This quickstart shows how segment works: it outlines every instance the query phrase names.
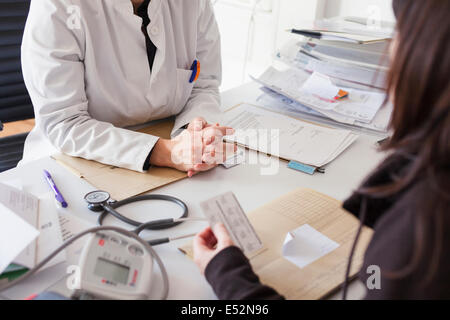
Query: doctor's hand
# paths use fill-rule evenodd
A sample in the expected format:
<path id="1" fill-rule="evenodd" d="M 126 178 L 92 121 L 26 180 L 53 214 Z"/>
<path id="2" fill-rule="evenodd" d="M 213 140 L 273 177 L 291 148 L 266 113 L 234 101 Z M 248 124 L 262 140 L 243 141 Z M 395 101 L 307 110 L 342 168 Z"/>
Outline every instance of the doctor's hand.
<path id="1" fill-rule="evenodd" d="M 215 126 L 209 126 L 201 130 L 183 130 L 181 134 L 171 140 L 159 139 L 154 148 L 150 159 L 150 163 L 157 166 L 170 167 L 183 171 L 188 172 L 188 176 L 190 177 L 199 172 L 210 170 L 215 167 L 236 151 L 236 147 L 232 144 L 223 143 L 222 138 L 231 129 L 227 127 Z"/>
<path id="2" fill-rule="evenodd" d="M 202 117 L 195 117 L 197 118 L 192 119 L 188 125 L 187 128 L 187 130 L 194 131 L 200 131 L 209 126 L 211 126 L 211 124 L 207 124 L 209 123 Z"/>
<path id="3" fill-rule="evenodd" d="M 208 227 L 196 235 L 193 243 L 194 261 L 199 268 L 202 274 L 204 274 L 206 268 L 210 261 L 221 251 L 226 248 L 234 245 L 234 244 L 225 226 L 221 223 L 217 223 L 213 228 L 214 230 Z"/>
<path id="4" fill-rule="evenodd" d="M 190 122 L 187 128 L 187 130 L 194 133 L 202 130 L 203 151 L 202 162 L 209 164 L 222 164 L 227 158 L 236 153 L 237 147 L 233 144 L 223 143 L 223 137 L 225 136 L 234 134 L 236 132 L 233 128 L 226 126 L 222 126 L 218 123 L 210 124 L 202 117 L 197 117 Z M 190 176 L 196 173 L 195 171 L 188 171 L 189 176 Z"/>
<path id="5" fill-rule="evenodd" d="M 202 136 L 205 144 L 207 145 L 211 144 L 215 142 L 222 141 L 223 136 L 230 135 L 234 134 L 234 129 L 230 127 L 226 126 L 222 126 L 218 123 L 213 124 L 209 124 L 205 119 L 201 117 L 197 117 L 192 120 L 186 128 L 191 132 L 202 131 Z"/>

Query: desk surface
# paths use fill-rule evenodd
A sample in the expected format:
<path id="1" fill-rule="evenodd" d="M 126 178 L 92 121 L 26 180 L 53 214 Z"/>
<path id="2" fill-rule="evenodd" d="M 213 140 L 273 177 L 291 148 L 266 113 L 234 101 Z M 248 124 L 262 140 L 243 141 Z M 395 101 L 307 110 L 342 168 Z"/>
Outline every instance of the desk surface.
<path id="1" fill-rule="evenodd" d="M 151 193 L 169 194 L 178 197 L 187 203 L 191 216 L 203 216 L 198 202 L 230 190 L 234 192 L 246 212 L 253 210 L 271 200 L 299 187 L 308 187 L 343 201 L 384 156 L 376 151 L 376 136 L 361 135 L 359 139 L 334 161 L 326 166 L 326 174 L 307 175 L 287 168 L 287 162 L 281 161 L 263 156 L 262 161 L 268 165 L 279 165 L 278 173 L 274 175 L 261 175 L 261 164 L 243 164 L 227 170 L 221 167 L 172 184 L 161 188 Z M 21 180 L 27 190 L 37 195 L 45 193 L 49 191 L 41 173 L 44 168 L 50 171 L 69 204 L 68 212 L 95 225 L 97 216 L 87 209 L 83 198 L 86 193 L 95 189 L 83 180 L 79 179 L 51 159 L 47 157 L 0 174 L 0 181 Z M 155 247 L 168 271 L 170 284 L 169 299 L 216 299 L 214 293 L 193 262 L 180 253 L 176 248 L 184 242 L 180 241 Z M 65 278 L 67 265 L 61 264 L 42 271 L 25 282 L 3 293 L 6 297 L 20 299 L 53 286 L 58 291 L 65 291 Z M 149 207 L 143 208 L 139 204 L 126 206 L 124 213 L 141 220 L 148 220 L 158 217 L 176 216 L 180 213 L 177 208 L 160 203 L 149 204 L 152 215 L 148 215 Z M 222 108 L 228 108 L 242 102 L 253 103 L 261 93 L 257 84 L 251 83 L 222 93 Z M 175 236 L 198 232 L 206 226 L 205 222 L 185 222 L 171 229 L 144 233 L 144 238 L 158 238 L 162 236 Z M 161 278 L 157 268 L 155 267 L 153 295 L 157 299 L 161 286 Z M 357 298 L 362 296 L 364 288 L 359 283 L 353 283 L 348 296 Z M 120 223 L 108 218 L 105 223 L 125 226 Z"/>

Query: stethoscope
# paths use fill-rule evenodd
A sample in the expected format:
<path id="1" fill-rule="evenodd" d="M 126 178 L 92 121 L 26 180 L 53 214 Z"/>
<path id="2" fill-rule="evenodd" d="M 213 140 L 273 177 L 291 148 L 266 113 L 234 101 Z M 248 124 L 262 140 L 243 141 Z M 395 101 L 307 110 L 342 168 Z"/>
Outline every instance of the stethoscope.
<path id="1" fill-rule="evenodd" d="M 118 201 L 110 201 L 110 196 L 109 192 L 97 190 L 99 191 L 92 191 L 85 195 L 84 199 L 88 203 L 88 207 L 91 211 L 100 213 L 97 222 L 101 227 L 105 218 L 108 214 L 110 214 L 121 221 L 133 226 L 136 227 L 133 231 L 134 233 L 138 234 L 144 230 L 158 230 L 167 229 L 178 225 L 188 220 L 206 220 L 202 218 L 188 218 L 188 207 L 183 201 L 175 197 L 167 195 L 156 194 L 137 196 Z M 175 204 L 182 208 L 183 212 L 179 218 L 160 219 L 146 222 L 140 222 L 126 217 L 119 213 L 116 209 L 125 205 L 141 201 L 146 201 L 148 200 L 158 200 L 167 201 Z M 195 234 L 191 234 L 172 238 L 165 238 L 149 240 L 147 242 L 153 246 L 184 238 L 192 237 Z"/>

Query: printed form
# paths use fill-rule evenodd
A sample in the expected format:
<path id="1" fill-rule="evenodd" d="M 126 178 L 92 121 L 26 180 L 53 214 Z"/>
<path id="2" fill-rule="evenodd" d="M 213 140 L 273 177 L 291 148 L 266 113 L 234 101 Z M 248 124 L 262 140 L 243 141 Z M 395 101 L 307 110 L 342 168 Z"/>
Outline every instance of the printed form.
<path id="1" fill-rule="evenodd" d="M 343 130 L 327 128 L 302 121 L 258 107 L 246 104 L 242 104 L 230 110 L 225 113 L 225 121 L 227 125 L 233 127 L 236 131 L 234 135 L 226 137 L 227 141 L 234 142 L 252 149 L 278 157 L 289 160 L 293 160 L 305 164 L 320 167 L 332 161 L 358 138 L 358 135 L 348 130 Z"/>

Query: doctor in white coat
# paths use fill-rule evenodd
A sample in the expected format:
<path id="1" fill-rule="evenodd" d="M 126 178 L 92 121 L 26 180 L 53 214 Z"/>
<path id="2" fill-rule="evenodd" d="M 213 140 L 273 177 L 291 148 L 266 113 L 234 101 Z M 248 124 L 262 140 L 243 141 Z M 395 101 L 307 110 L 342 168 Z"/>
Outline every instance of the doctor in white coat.
<path id="1" fill-rule="evenodd" d="M 190 176 L 200 171 L 208 170 L 217 165 L 217 153 L 222 151 L 221 139 L 228 129 L 216 123 L 219 112 L 220 99 L 218 90 L 221 80 L 220 36 L 210 0 L 32 0 L 22 44 L 22 65 L 25 82 L 35 108 L 36 126 L 26 140 L 23 163 L 59 151 L 63 153 L 137 171 L 146 171 L 151 165 L 172 167 L 188 172 Z M 180 134 L 170 140 L 132 131 L 125 128 L 153 120 L 165 118 L 176 114 L 176 120 L 173 135 L 186 127 Z M 191 67 L 196 59 L 201 66 L 197 81 L 190 82 L 193 73 Z M 184 156 L 174 156 L 174 148 L 191 151 L 188 159 Z M 192 131 L 199 133 L 194 140 Z"/>

